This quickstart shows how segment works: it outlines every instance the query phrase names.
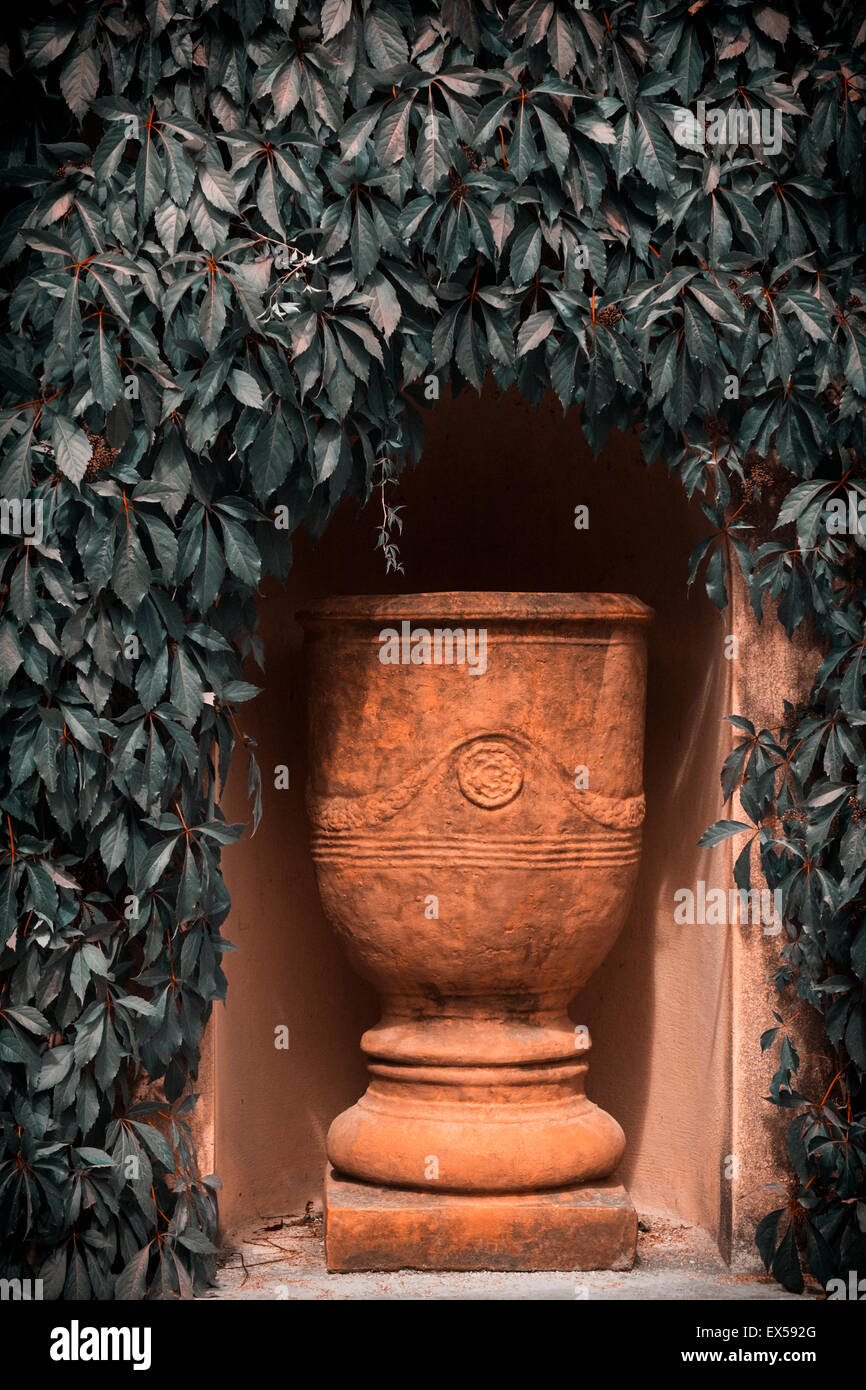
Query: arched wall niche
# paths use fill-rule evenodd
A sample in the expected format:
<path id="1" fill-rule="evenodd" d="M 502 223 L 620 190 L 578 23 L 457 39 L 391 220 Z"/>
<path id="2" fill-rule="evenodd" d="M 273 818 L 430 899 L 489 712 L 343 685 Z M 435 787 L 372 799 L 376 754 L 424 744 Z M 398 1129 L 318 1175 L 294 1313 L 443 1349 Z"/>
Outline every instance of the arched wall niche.
<path id="1" fill-rule="evenodd" d="M 707 530 L 707 520 L 661 463 L 645 468 L 636 437 L 614 434 L 596 461 L 583 436 L 576 411 L 565 417 L 552 394 L 536 410 L 513 389 L 502 396 L 489 380 L 483 393 L 445 397 L 427 412 L 424 456 L 390 493 L 405 505 L 400 551 L 406 575 L 385 575 L 382 554 L 374 549 L 377 508 L 344 501 L 321 540 L 296 535 L 293 570 L 286 585 L 265 584 L 260 608 L 267 667 L 263 693 L 245 712 L 244 727 L 256 740 L 264 781 L 264 819 L 256 836 L 224 856 L 233 909 L 225 933 L 241 949 L 227 958 L 228 1003 L 217 1011 L 205 1047 L 198 1126 L 205 1157 L 222 1176 L 221 1221 L 229 1234 L 254 1220 L 321 1204 L 325 1133 L 332 1117 L 355 1100 L 367 1084 L 357 1040 L 378 1014 L 374 995 L 349 968 L 320 908 L 309 852 L 303 798 L 305 774 L 305 698 L 301 632 L 293 614 L 311 598 L 330 593 L 460 589 L 593 590 L 634 593 L 657 610 L 650 640 L 645 776 L 648 807 L 641 874 L 630 916 L 616 946 L 573 1006 L 572 1017 L 592 1030 L 589 1094 L 622 1122 L 629 1143 L 621 1174 L 639 1210 L 661 1212 L 699 1225 L 746 1265 L 754 1265 L 754 1212 L 769 1209 L 759 1186 L 779 1173 L 778 1127 L 762 1099 L 768 1082 L 754 1056 L 772 1004 L 766 974 L 779 943 L 761 937 L 760 927 L 678 926 L 673 921 L 674 892 L 699 882 L 727 888 L 731 855 L 696 848 L 701 831 L 721 814 L 718 769 L 731 744 L 725 713 L 765 704 L 773 710 L 809 665 L 781 636 L 768 672 L 764 656 L 730 661 L 724 641 L 734 622 L 754 633 L 740 593 L 722 615 L 699 586 L 686 590 L 688 554 Z M 229 820 L 247 817 L 245 760 L 238 756 L 222 801 Z M 275 766 L 289 767 L 290 789 L 274 789 Z M 589 529 L 574 528 L 575 506 L 589 507 Z M 289 1050 L 273 1045 L 277 1026 L 289 1028 Z"/>

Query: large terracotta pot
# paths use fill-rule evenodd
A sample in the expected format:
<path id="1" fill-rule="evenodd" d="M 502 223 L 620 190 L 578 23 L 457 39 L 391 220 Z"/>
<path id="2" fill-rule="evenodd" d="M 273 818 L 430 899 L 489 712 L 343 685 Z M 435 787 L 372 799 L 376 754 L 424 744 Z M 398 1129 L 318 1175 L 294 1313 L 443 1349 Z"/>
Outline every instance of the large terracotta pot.
<path id="1" fill-rule="evenodd" d="M 361 1038 L 372 1079 L 364 1096 L 332 1123 L 326 1144 L 335 1172 L 370 1183 L 457 1193 L 529 1192 L 591 1182 L 613 1173 L 625 1146 L 619 1124 L 585 1097 L 588 1035 L 567 1016 L 568 1001 L 603 960 L 624 923 L 638 868 L 641 840 L 646 627 L 652 611 L 634 597 L 604 594 L 438 593 L 325 599 L 299 616 L 305 628 L 311 677 L 309 807 L 314 858 L 323 905 L 356 967 L 383 997 L 383 1019 Z M 448 638 L 434 646 L 434 629 L 477 633 L 464 663 L 448 662 Z M 481 632 L 486 633 L 486 668 L 482 672 Z"/>

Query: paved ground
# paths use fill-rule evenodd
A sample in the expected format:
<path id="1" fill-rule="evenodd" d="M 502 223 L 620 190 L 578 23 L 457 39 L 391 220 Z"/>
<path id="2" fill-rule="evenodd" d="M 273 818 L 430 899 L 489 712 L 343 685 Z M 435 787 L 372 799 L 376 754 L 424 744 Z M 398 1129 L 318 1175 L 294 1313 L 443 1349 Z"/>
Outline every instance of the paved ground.
<path id="1" fill-rule="evenodd" d="M 276 1217 L 239 1232 L 220 1258 L 220 1283 L 206 1298 L 224 1300 L 318 1300 L 325 1299 L 394 1300 L 655 1300 L 797 1300 L 765 1276 L 733 1274 L 721 1259 L 710 1237 L 698 1229 L 651 1214 L 642 1215 L 636 1267 L 630 1272 L 555 1273 L 426 1273 L 420 1272 L 332 1274 L 325 1267 L 321 1214 L 311 1212 L 307 1217 Z M 816 1286 L 801 1298 L 813 1298 L 822 1291 Z"/>

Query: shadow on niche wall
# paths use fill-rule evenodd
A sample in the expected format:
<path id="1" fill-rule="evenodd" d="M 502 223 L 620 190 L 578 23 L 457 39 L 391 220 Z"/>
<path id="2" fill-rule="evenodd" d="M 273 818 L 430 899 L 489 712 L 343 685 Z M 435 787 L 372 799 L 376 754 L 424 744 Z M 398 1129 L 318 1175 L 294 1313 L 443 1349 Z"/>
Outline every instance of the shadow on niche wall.
<path id="1" fill-rule="evenodd" d="M 225 1228 L 320 1201 L 326 1128 L 335 1114 L 356 1099 L 367 1083 L 357 1041 L 378 1016 L 375 995 L 350 970 L 320 908 L 309 852 L 304 808 L 305 716 L 301 633 L 293 614 L 311 598 L 328 593 L 492 589 L 632 592 L 656 608 L 651 632 L 645 778 L 648 807 L 641 875 L 632 912 L 614 950 L 575 1004 L 572 1017 L 591 1028 L 589 1094 L 620 1120 L 629 1142 L 622 1172 L 635 1200 L 717 1229 L 720 1209 L 719 1154 L 725 1143 L 726 1009 L 723 940 L 672 927 L 673 890 L 702 876 L 695 843 L 705 825 L 718 816 L 719 719 L 727 711 L 722 619 L 699 588 L 686 594 L 687 560 L 707 523 L 660 463 L 646 470 L 635 437 L 615 436 L 595 461 L 573 411 L 566 419 L 552 396 L 537 411 L 514 390 L 501 397 L 490 381 L 481 398 L 468 391 L 429 410 L 423 460 L 402 476 L 392 498 L 405 504 L 400 549 L 406 575 L 385 576 L 383 556 L 374 549 L 378 509 L 345 502 L 318 543 L 296 535 L 294 566 L 286 587 L 266 583 L 260 609 L 266 659 L 263 694 L 244 711 L 243 726 L 257 741 L 264 786 L 264 820 L 256 837 L 224 856 L 233 907 L 226 932 L 241 949 L 226 959 L 230 994 L 216 1024 L 216 1165 L 224 1184 L 221 1206 Z M 239 752 L 223 802 L 229 819 L 246 819 L 246 768 Z M 274 790 L 274 767 L 289 768 L 290 790 Z M 274 1029 L 283 1024 L 290 1029 L 290 1049 L 276 1049 Z M 574 529 L 576 505 L 589 506 L 589 530 Z"/>

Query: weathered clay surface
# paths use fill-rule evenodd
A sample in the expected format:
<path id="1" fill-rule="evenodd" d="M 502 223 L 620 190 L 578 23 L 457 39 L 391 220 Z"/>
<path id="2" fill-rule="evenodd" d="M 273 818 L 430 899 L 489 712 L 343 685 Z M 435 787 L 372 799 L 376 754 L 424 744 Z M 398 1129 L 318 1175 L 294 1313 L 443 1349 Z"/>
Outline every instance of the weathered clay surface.
<path id="1" fill-rule="evenodd" d="M 637 1215 L 623 1187 L 611 1182 L 552 1192 L 502 1194 L 484 1197 L 368 1187 L 327 1173 L 325 1184 L 326 1245 L 328 1268 L 335 1271 L 416 1269 L 577 1270 L 632 1268 L 637 1232 Z"/>
<path id="2" fill-rule="evenodd" d="M 383 1019 L 361 1039 L 373 1079 L 361 1101 L 333 1121 L 327 1151 L 337 1173 L 369 1184 L 454 1194 L 530 1193 L 599 1181 L 614 1171 L 624 1148 L 620 1125 L 584 1096 L 588 1039 L 568 1020 L 567 1002 L 604 958 L 624 922 L 638 867 L 644 806 L 641 786 L 645 676 L 645 628 L 652 611 L 633 597 L 601 594 L 454 593 L 322 600 L 303 615 L 310 666 L 310 811 L 313 853 L 324 907 L 359 970 L 383 995 Z M 486 631 L 486 671 L 476 674 L 468 664 L 381 664 L 379 632 L 406 622 L 417 628 Z M 577 767 L 588 768 L 590 786 L 574 785 Z"/>

